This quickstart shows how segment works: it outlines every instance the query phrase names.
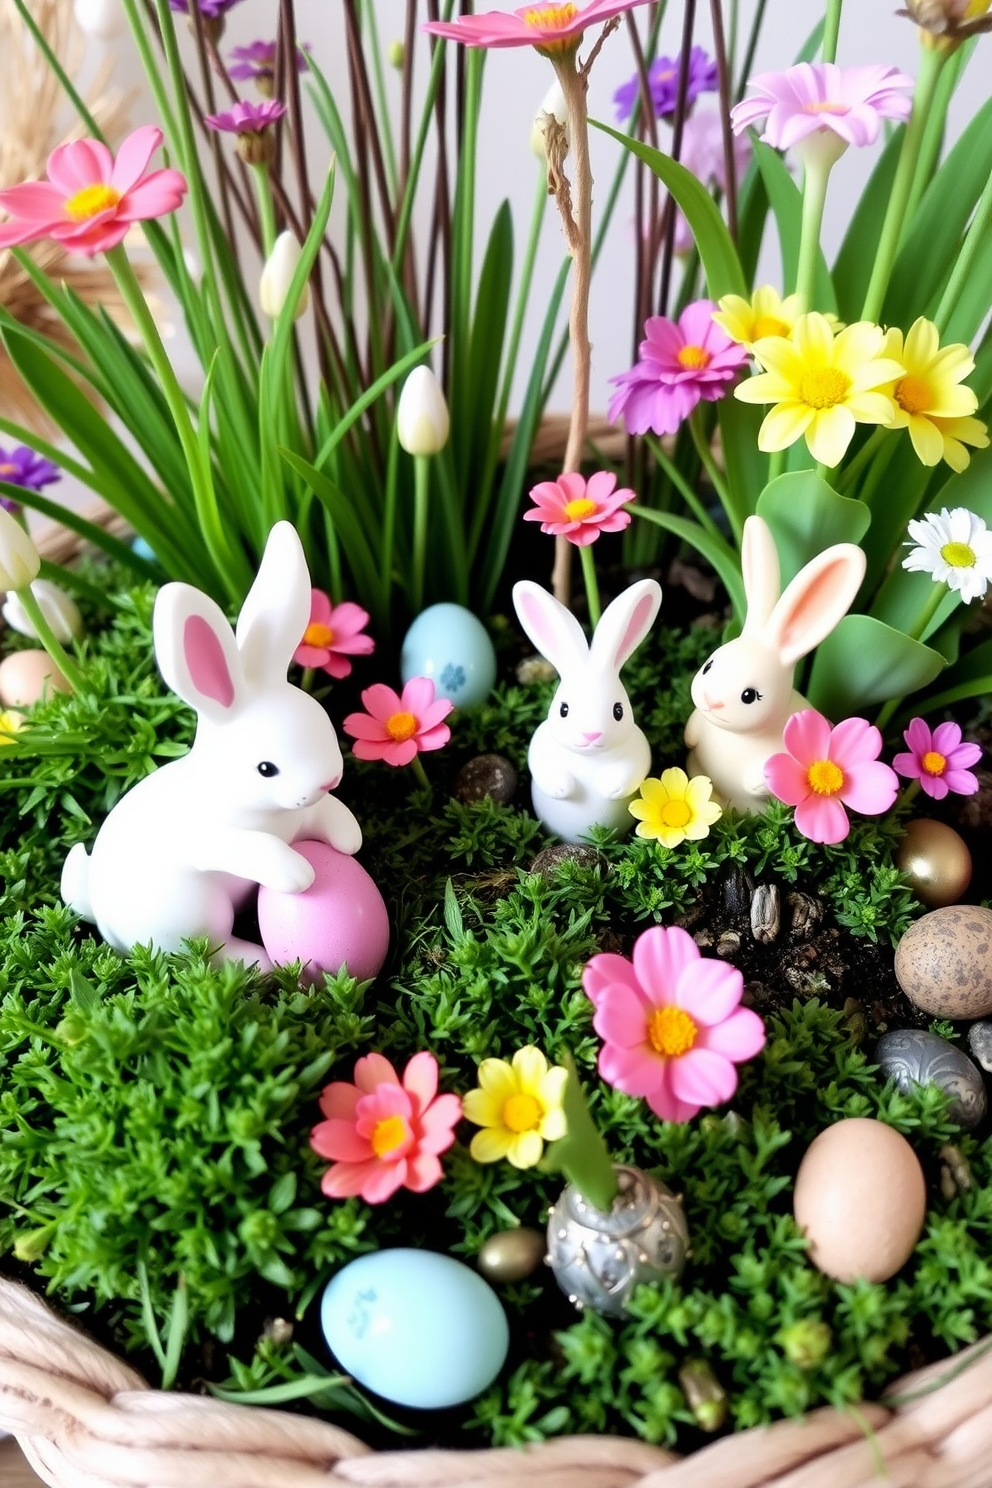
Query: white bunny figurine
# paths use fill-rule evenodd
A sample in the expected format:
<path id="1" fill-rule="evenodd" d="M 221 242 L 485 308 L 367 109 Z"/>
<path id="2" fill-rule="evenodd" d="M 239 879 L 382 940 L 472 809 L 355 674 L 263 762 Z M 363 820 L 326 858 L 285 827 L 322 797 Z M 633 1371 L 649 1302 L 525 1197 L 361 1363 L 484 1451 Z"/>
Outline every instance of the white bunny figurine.
<path id="1" fill-rule="evenodd" d="M 514 584 L 513 602 L 522 627 L 540 653 L 556 667 L 561 679 L 548 715 L 533 734 L 528 753 L 534 812 L 544 825 L 567 842 L 578 842 L 595 825 L 622 831 L 634 825 L 627 806 L 650 770 L 650 747 L 644 734 L 634 723 L 628 698 L 619 678 L 620 669 L 648 634 L 661 605 L 661 588 L 654 580 L 640 580 L 616 598 L 603 613 L 590 646 L 575 616 L 535 582 L 523 581 Z"/>
<path id="2" fill-rule="evenodd" d="M 189 937 L 205 936 L 221 957 L 271 967 L 262 947 L 230 936 L 235 915 L 256 884 L 292 894 L 307 889 L 314 879 L 314 867 L 290 845 L 296 840 L 317 839 L 350 856 L 361 847 L 361 829 L 351 811 L 329 793 L 339 784 L 344 764 L 334 728 L 320 703 L 287 681 L 287 668 L 309 621 L 311 593 L 310 578 L 300 539 L 290 522 L 274 525 L 257 575 L 238 618 L 236 637 L 216 602 L 186 583 L 167 583 L 156 597 L 153 626 L 156 659 L 166 684 L 198 713 L 195 741 L 187 754 L 153 772 L 125 795 L 100 828 L 90 856 L 78 843 L 66 858 L 61 881 L 62 898 L 81 916 L 95 923 L 106 941 L 124 954 L 140 942 L 173 952 Z"/>
<path id="3" fill-rule="evenodd" d="M 747 614 L 741 635 L 718 648 L 697 673 L 690 687 L 694 707 L 683 736 L 689 748 L 688 775 L 705 775 L 713 782 L 715 800 L 744 812 L 762 810 L 770 795 L 763 776 L 767 759 L 784 749 L 783 732 L 790 715 L 810 705 L 793 687 L 794 666 L 835 628 L 854 600 L 865 573 L 866 557 L 858 545 L 843 543 L 828 548 L 805 565 L 780 595 L 779 559 L 771 531 L 763 519 L 755 515 L 745 521 L 742 540 L 742 562 Z"/>

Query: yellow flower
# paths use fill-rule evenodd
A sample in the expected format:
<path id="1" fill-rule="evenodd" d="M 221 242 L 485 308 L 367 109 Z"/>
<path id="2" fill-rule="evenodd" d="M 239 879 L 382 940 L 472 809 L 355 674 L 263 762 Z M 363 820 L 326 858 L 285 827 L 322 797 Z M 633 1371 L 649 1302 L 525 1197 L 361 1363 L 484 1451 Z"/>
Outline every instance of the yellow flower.
<path id="1" fill-rule="evenodd" d="M 972 417 L 949 419 L 933 417 L 931 421 L 943 439 L 943 459 L 957 474 L 965 470 L 970 462 L 970 455 L 965 445 L 981 449 L 988 448 L 990 441 L 987 426 L 979 419 Z"/>
<path id="2" fill-rule="evenodd" d="M 534 1046 L 526 1046 L 515 1053 L 511 1063 L 498 1059 L 484 1059 L 478 1069 L 479 1088 L 468 1093 L 463 1099 L 464 1116 L 482 1128 L 472 1139 L 469 1153 L 476 1162 L 488 1163 L 507 1158 L 513 1166 L 523 1169 L 535 1166 L 542 1158 L 544 1142 L 555 1140 L 565 1135 L 566 1125 L 562 1107 L 567 1071 L 562 1067 L 550 1066 L 544 1054 Z"/>
<path id="3" fill-rule="evenodd" d="M 738 295 L 727 294 L 718 301 L 719 310 L 713 313 L 713 320 L 720 325 L 732 340 L 750 349 L 755 341 L 768 337 L 790 338 L 801 309 L 799 296 L 795 294 L 782 298 L 772 286 L 762 286 L 755 291 L 750 301 Z"/>
<path id="4" fill-rule="evenodd" d="M 722 814 L 722 808 L 711 800 L 712 783 L 708 777 L 697 776 L 690 780 L 681 768 L 671 768 L 664 771 L 660 779 L 648 778 L 642 782 L 640 797 L 630 803 L 629 810 L 638 821 L 635 835 L 658 840 L 667 848 L 674 848 L 684 840 L 701 840 L 708 835 L 710 827 Z"/>
<path id="5" fill-rule="evenodd" d="M 977 397 L 971 389 L 959 385 L 974 369 L 974 361 L 967 346 L 959 342 L 940 348 L 938 328 L 932 322 L 920 316 L 905 337 L 899 328 L 890 328 L 885 335 L 882 354 L 900 362 L 904 368 L 904 376 L 886 390 L 896 405 L 890 427 L 908 429 L 915 453 L 926 467 L 936 466 L 946 455 L 947 440 L 951 443 L 954 457 L 947 462 L 958 470 L 966 468 L 970 458 L 963 446 L 968 442 L 980 445 L 986 426 L 972 417 L 978 405 Z M 951 434 L 937 420 L 949 421 L 956 426 Z"/>
<path id="6" fill-rule="evenodd" d="M 15 710 L 0 710 L 0 747 L 6 746 L 13 742 L 13 736 L 23 727 L 24 719 L 23 714 Z"/>
<path id="7" fill-rule="evenodd" d="M 857 423 L 891 424 L 896 404 L 883 390 L 904 375 L 902 363 L 882 355 L 883 333 L 880 327 L 864 321 L 846 327 L 835 336 L 825 316 L 812 311 L 797 318 L 791 341 L 778 336 L 757 341 L 752 352 L 766 371 L 737 385 L 735 396 L 746 403 L 774 403 L 762 422 L 758 440 L 761 450 L 771 452 L 787 448 L 804 435 L 813 459 L 829 468 L 838 465 L 845 455 Z"/>

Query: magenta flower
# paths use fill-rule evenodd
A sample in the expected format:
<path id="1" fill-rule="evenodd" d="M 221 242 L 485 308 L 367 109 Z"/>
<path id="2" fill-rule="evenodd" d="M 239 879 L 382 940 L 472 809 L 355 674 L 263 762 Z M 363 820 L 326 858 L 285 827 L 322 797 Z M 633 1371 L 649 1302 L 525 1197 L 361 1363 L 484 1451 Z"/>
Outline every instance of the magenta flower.
<path id="1" fill-rule="evenodd" d="M 617 954 L 597 954 L 586 964 L 582 986 L 595 1006 L 593 1026 L 604 1041 L 598 1064 L 601 1077 L 618 1090 L 644 1099 L 662 1120 L 688 1122 L 701 1108 L 728 1101 L 737 1089 L 737 1064 L 755 1056 L 765 1044 L 765 1028 L 758 1014 L 739 1006 L 743 990 L 742 973 L 721 960 L 703 957 L 690 935 L 684 929 L 655 926 L 641 934 L 635 943 L 632 962 Z"/>
<path id="2" fill-rule="evenodd" d="M 311 1145 L 318 1154 L 333 1161 L 322 1180 L 322 1191 L 330 1198 L 344 1198 L 358 1194 L 369 1204 L 385 1203 L 401 1186 L 419 1194 L 434 1186 L 443 1176 L 439 1155 L 454 1143 L 454 1127 L 462 1115 L 461 1100 L 454 1094 L 437 1095 L 438 1065 L 433 1055 L 423 1051 L 409 1060 L 401 1083 L 390 1061 L 375 1052 L 356 1061 L 353 1083 L 335 1082 L 324 1088 L 320 1103 L 325 1119 L 311 1133 Z"/>
<path id="3" fill-rule="evenodd" d="M 188 186 L 181 173 L 171 168 L 145 173 L 151 156 L 163 141 L 162 131 L 153 126 L 142 126 L 124 140 L 115 159 L 105 145 L 89 138 L 60 145 L 48 156 L 48 181 L 30 181 L 0 191 L 0 206 L 12 219 L 0 226 L 0 249 L 50 238 L 62 244 L 69 252 L 92 256 L 119 246 L 133 222 L 157 218 L 180 207 Z"/>
<path id="4" fill-rule="evenodd" d="M 0 446 L 0 481 L 39 493 L 45 486 L 61 480 L 62 471 L 54 463 L 40 456 L 27 446 L 20 445 L 9 449 Z M 21 509 L 18 503 L 5 496 L 0 496 L 0 506 L 9 511 L 17 512 Z"/>
<path id="5" fill-rule="evenodd" d="M 233 47 L 230 54 L 231 62 L 228 75 L 235 80 L 253 80 L 265 96 L 270 97 L 274 83 L 277 57 L 277 42 L 259 40 L 248 45 Z M 296 68 L 299 73 L 307 68 L 307 53 L 311 50 L 308 43 L 296 48 Z"/>
<path id="6" fill-rule="evenodd" d="M 800 832 L 814 842 L 836 844 L 848 835 L 850 825 L 845 806 L 867 815 L 878 815 L 890 809 L 898 792 L 898 778 L 891 768 L 877 759 L 883 745 L 880 731 L 860 718 L 848 718 L 832 729 L 828 721 L 811 707 L 791 715 L 784 729 L 785 752 L 772 755 L 764 765 L 765 780 L 772 795 L 795 808 L 795 825 Z"/>
<path id="7" fill-rule="evenodd" d="M 541 522 L 542 533 L 557 536 L 562 535 L 577 546 L 586 546 L 595 541 L 602 532 L 619 532 L 629 525 L 631 518 L 622 506 L 635 499 L 635 492 L 627 487 L 615 491 L 616 475 L 600 470 L 587 481 L 578 473 L 563 474 L 558 480 L 541 482 L 531 489 L 530 496 L 537 505 L 524 513 L 524 520 Z"/>
<path id="8" fill-rule="evenodd" d="M 738 133 L 766 119 L 762 140 L 783 151 L 816 133 L 832 131 L 847 145 L 865 146 L 876 142 L 883 119 L 907 120 L 911 111 L 911 99 L 905 95 L 915 87 L 912 78 L 892 67 L 872 66 L 841 68 L 832 63 L 801 63 L 782 72 L 764 73 L 748 81 L 756 92 L 731 109 L 733 128 Z"/>
<path id="9" fill-rule="evenodd" d="M 355 757 L 365 760 L 381 760 L 398 767 L 411 763 L 419 753 L 441 749 L 450 740 L 450 728 L 443 722 L 454 706 L 448 699 L 436 699 L 433 681 L 424 677 L 415 677 L 406 682 L 401 696 L 384 684 L 375 684 L 362 692 L 361 697 L 366 713 L 356 712 L 347 716 L 342 724 L 345 732 L 357 742 L 352 746 Z"/>
<path id="10" fill-rule="evenodd" d="M 348 656 L 364 656 L 372 654 L 376 644 L 371 637 L 362 633 L 370 618 L 368 612 L 355 603 L 345 601 L 335 607 L 324 592 L 314 588 L 311 592 L 311 609 L 310 620 L 301 642 L 294 653 L 293 660 L 302 667 L 322 669 L 337 680 L 347 677 L 353 671 Z"/>
<path id="11" fill-rule="evenodd" d="M 648 82 L 655 115 L 660 118 L 668 118 L 674 114 L 677 105 L 681 59 L 664 56 L 655 59 L 648 71 Z M 702 47 L 693 45 L 690 51 L 687 85 L 686 106 L 690 107 L 701 93 L 716 91 L 718 87 L 718 67 Z M 629 118 L 640 93 L 640 77 L 636 75 L 618 89 L 613 96 L 617 119 L 622 122 Z"/>
<path id="12" fill-rule="evenodd" d="M 239 102 L 223 113 L 205 116 L 205 123 L 217 131 L 236 133 L 240 136 L 246 134 L 261 134 L 285 115 L 287 111 L 283 104 L 276 100 L 267 100 L 261 103 L 249 102 Z"/>
<path id="13" fill-rule="evenodd" d="M 205 18 L 213 20 L 220 19 L 241 0 L 197 0 L 197 7 Z M 175 12 L 189 15 L 190 11 L 190 0 L 169 0 L 170 8 Z"/>
<path id="14" fill-rule="evenodd" d="M 549 3 L 529 5 L 511 12 L 490 11 L 480 15 L 467 15 L 450 22 L 428 22 L 421 28 L 426 32 L 474 47 L 501 48 L 531 45 L 546 53 L 557 53 L 579 45 L 586 28 L 627 11 L 647 0 L 593 0 L 581 10 L 573 3 Z"/>
<path id="15" fill-rule="evenodd" d="M 911 721 L 903 736 L 910 752 L 897 754 L 893 760 L 893 768 L 900 776 L 918 780 L 924 792 L 936 800 L 944 799 L 949 792 L 965 795 L 973 794 L 979 790 L 979 780 L 969 767 L 978 763 L 982 755 L 981 745 L 963 742 L 961 727 L 955 722 L 941 723 L 932 733 L 924 719 L 917 717 Z"/>
<path id="16" fill-rule="evenodd" d="M 699 300 L 686 307 L 677 323 L 660 316 L 649 318 L 645 324 L 646 339 L 640 343 L 640 359 L 630 371 L 610 379 L 619 388 L 609 403 L 608 416 L 610 422 L 622 417 L 628 433 L 641 434 L 651 429 L 658 435 L 674 433 L 700 401 L 719 401 L 747 360 L 747 350 L 733 341 L 711 318 L 717 306 L 710 300 Z"/>

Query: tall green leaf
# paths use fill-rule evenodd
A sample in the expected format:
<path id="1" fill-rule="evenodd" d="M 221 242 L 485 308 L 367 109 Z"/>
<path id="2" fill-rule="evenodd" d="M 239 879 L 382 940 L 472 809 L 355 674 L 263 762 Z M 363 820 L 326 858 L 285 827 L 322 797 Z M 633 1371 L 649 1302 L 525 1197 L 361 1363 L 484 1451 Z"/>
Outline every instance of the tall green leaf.
<path id="1" fill-rule="evenodd" d="M 807 690 L 810 703 L 834 721 L 861 714 L 875 704 L 909 695 L 930 684 L 944 668 L 944 658 L 939 652 L 867 615 L 849 613 L 817 649 Z"/>
<path id="2" fill-rule="evenodd" d="M 782 588 L 790 581 L 809 560 L 836 543 L 860 543 L 870 524 L 871 514 L 862 502 L 839 496 L 830 485 L 813 472 L 807 471 L 783 474 L 767 485 L 757 502 L 757 514 L 767 522 L 774 536 L 780 562 Z"/>

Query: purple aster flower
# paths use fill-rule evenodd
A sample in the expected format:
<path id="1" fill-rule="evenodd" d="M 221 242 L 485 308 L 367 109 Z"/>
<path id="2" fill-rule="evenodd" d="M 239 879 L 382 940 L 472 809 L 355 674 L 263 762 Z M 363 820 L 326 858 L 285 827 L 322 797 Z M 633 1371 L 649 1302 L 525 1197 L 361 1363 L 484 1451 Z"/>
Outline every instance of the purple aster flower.
<path id="1" fill-rule="evenodd" d="M 54 463 L 40 456 L 27 446 L 21 445 L 8 450 L 0 445 L 0 479 L 10 484 L 38 492 L 46 486 L 61 479 L 62 472 Z M 0 505 L 11 512 L 21 510 L 16 502 L 7 497 L 0 497 Z"/>
<path id="2" fill-rule="evenodd" d="M 241 0 L 198 0 L 197 8 L 205 18 L 212 20 L 219 20 Z M 175 13 L 190 14 L 190 0 L 169 0 L 170 7 Z"/>
<path id="3" fill-rule="evenodd" d="M 845 145 L 872 145 L 879 135 L 882 119 L 908 120 L 914 79 L 892 67 L 874 66 L 838 67 L 832 63 L 800 63 L 780 73 L 764 73 L 748 81 L 755 92 L 731 110 L 734 131 L 739 132 L 766 120 L 761 139 L 782 151 L 798 144 L 812 135 L 833 132 Z"/>
<path id="4" fill-rule="evenodd" d="M 660 435 L 674 433 L 701 401 L 717 401 L 726 395 L 729 385 L 747 361 L 747 349 L 733 342 L 712 319 L 716 304 L 702 299 L 687 306 L 677 322 L 660 316 L 649 318 L 645 324 L 646 339 L 639 346 L 640 359 L 630 371 L 611 379 L 618 387 L 609 404 L 608 417 L 611 422 L 622 417 L 628 434 L 642 434 L 650 430 Z"/>
<path id="5" fill-rule="evenodd" d="M 671 58 L 666 56 L 657 58 L 651 65 L 648 74 L 649 87 L 656 117 L 667 118 L 674 114 L 678 102 L 680 57 Z M 703 48 L 695 45 L 690 50 L 686 104 L 689 108 L 700 93 L 718 90 L 718 76 L 716 62 L 710 59 Z M 618 120 L 623 121 L 629 117 L 639 95 L 640 77 L 636 75 L 614 93 L 614 99 Z"/>
<path id="6" fill-rule="evenodd" d="M 231 78 L 239 81 L 253 80 L 264 97 L 271 97 L 274 85 L 277 56 L 277 42 L 260 40 L 247 45 L 232 48 L 230 55 L 231 61 L 229 72 Z M 306 55 L 310 50 L 309 43 L 297 47 L 296 56 L 297 71 L 303 72 L 308 64 Z"/>
<path id="7" fill-rule="evenodd" d="M 923 718 L 915 717 L 910 723 L 903 736 L 909 752 L 897 754 L 891 763 L 898 774 L 918 781 L 924 792 L 936 800 L 944 799 L 949 792 L 966 795 L 979 791 L 979 781 L 971 769 L 981 759 L 982 749 L 978 744 L 962 741 L 962 730 L 956 722 L 941 723 L 932 731 Z"/>
<path id="8" fill-rule="evenodd" d="M 268 100 L 262 103 L 246 102 L 238 102 L 231 109 L 219 114 L 205 116 L 205 122 L 214 130 L 239 134 L 261 134 L 286 114 L 286 107 L 278 100 Z"/>

